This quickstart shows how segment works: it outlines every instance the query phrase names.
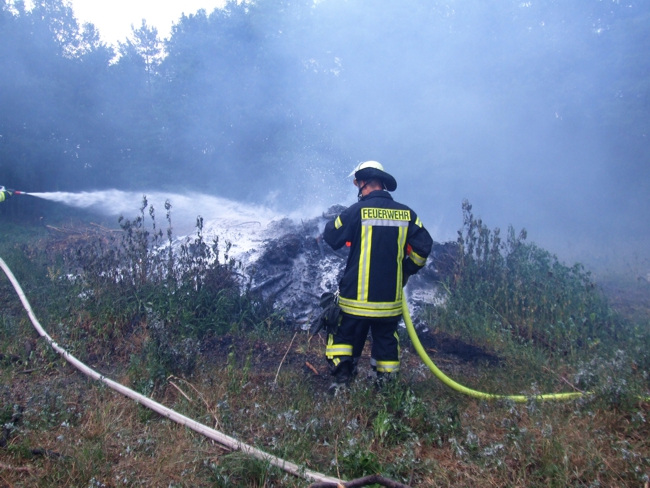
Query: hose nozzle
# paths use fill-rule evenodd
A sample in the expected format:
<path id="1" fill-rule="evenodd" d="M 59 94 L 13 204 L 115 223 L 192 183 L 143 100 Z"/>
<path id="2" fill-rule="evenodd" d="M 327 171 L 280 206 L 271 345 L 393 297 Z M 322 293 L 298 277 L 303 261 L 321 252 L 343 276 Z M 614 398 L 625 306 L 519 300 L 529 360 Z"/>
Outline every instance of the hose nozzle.
<path id="1" fill-rule="evenodd" d="M 24 194 L 24 192 L 8 188 L 2 185 L 0 185 L 0 192 L 5 192 L 9 194 L 10 196 L 16 194 Z"/>

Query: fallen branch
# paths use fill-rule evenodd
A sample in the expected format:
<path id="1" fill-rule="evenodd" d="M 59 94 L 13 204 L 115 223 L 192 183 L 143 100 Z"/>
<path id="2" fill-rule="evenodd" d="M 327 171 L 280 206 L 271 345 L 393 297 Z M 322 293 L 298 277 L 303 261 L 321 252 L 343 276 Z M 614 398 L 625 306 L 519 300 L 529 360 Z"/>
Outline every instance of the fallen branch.
<path id="1" fill-rule="evenodd" d="M 312 484 L 309 488 L 350 488 L 361 487 L 376 484 L 389 488 L 410 488 L 409 486 L 383 477 L 378 475 L 373 475 L 341 483 L 335 483 L 325 482 Z"/>
<path id="2" fill-rule="evenodd" d="M 20 472 L 30 472 L 35 468 L 26 466 L 27 467 L 16 467 L 0 463 L 0 470 L 4 470 Z"/>
<path id="3" fill-rule="evenodd" d="M 44 368 L 34 368 L 36 369 L 31 369 L 19 371 L 15 374 L 30 374 L 32 373 L 40 370 Z"/>
<path id="4" fill-rule="evenodd" d="M 206 408 L 212 415 L 215 421 L 214 429 L 218 428 L 219 424 L 220 424 L 218 416 L 216 412 L 216 407 L 215 409 L 211 408 L 209 404 L 202 394 L 193 384 L 186 380 L 182 378 L 178 378 L 174 376 L 170 376 L 169 378 L 174 378 L 184 382 L 191 387 L 203 402 Z"/>
<path id="5" fill-rule="evenodd" d="M 65 459 L 67 456 L 51 450 L 42 448 L 36 448 L 31 450 L 31 454 L 35 456 L 43 456 L 53 460 Z"/>
<path id="6" fill-rule="evenodd" d="M 578 388 L 570 382 L 564 377 L 559 375 L 554 371 L 544 366 L 541 368 L 553 374 L 558 378 L 566 383 L 570 386 L 575 390 L 581 393 L 586 394 L 586 392 Z"/>
<path id="7" fill-rule="evenodd" d="M 274 381 L 274 383 L 277 383 L 277 379 L 279 375 L 280 370 L 283 363 L 291 348 L 293 342 L 297 334 L 297 330 L 293 337 L 285 354 L 281 361 L 276 374 Z"/>
<path id="8" fill-rule="evenodd" d="M 307 361 L 306 360 L 305 364 L 315 375 L 319 375 L 319 373 L 317 369 L 311 364 Z"/>
<path id="9" fill-rule="evenodd" d="M 193 403 L 193 400 L 178 386 L 168 378 L 169 383 L 178 391 L 191 403 Z"/>
<path id="10" fill-rule="evenodd" d="M 46 225 L 45 227 L 51 230 L 57 231 L 58 232 L 65 233 L 67 232 L 56 227 L 50 225 Z"/>
<path id="11" fill-rule="evenodd" d="M 123 230 L 119 229 L 110 229 L 103 226 L 99 224 L 91 222 L 90 224 L 99 228 L 106 232 L 112 233 L 117 232 L 123 232 Z"/>

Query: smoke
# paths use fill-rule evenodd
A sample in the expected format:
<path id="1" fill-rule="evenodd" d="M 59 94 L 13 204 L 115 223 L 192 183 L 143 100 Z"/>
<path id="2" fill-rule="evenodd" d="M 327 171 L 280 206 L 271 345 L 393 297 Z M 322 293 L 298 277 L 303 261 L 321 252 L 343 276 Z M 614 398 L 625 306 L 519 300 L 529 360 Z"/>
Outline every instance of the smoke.
<path id="1" fill-rule="evenodd" d="M 313 216 L 333 205 L 354 203 L 356 191 L 347 175 L 358 162 L 377 159 L 399 182 L 394 198 L 414 208 L 436 240 L 453 240 L 462 224 L 461 203 L 467 198 L 488 227 L 527 229 L 529 239 L 568 260 L 605 263 L 613 256 L 648 258 L 650 231 L 650 134 L 649 43 L 647 28 L 650 6 L 647 2 L 558 1 L 358 0 L 261 0 L 254 2 L 230 2 L 225 9 L 181 18 L 175 27 L 161 63 L 144 70 L 136 52 L 125 53 L 114 66 L 95 66 L 93 77 L 68 78 L 60 85 L 73 88 L 68 95 L 42 101 L 35 90 L 5 96 L 9 108 L 17 100 L 30 100 L 33 105 L 0 112 L 15 115 L 1 136 L 0 151 L 9 148 L 0 162 L 0 178 L 5 185 L 20 176 L 35 189 L 145 188 L 160 217 L 167 197 L 172 201 L 174 222 L 193 222 L 198 214 L 206 218 L 267 220 L 286 215 L 298 218 Z M 59 201 L 107 213 L 133 215 L 139 211 L 141 193 L 110 190 L 61 196 Z M 14 80 L 18 91 L 41 80 L 54 81 L 60 77 L 41 73 L 36 77 Z M 57 87 L 42 86 L 43 97 L 59 92 Z M 46 62 L 29 63 L 21 57 L 19 65 L 46 67 Z M 89 88 L 78 101 L 76 82 Z M 45 143 L 32 143 L 42 134 L 51 134 Z"/>
<path id="2" fill-rule="evenodd" d="M 461 201 L 468 199 L 489 227 L 528 229 L 529 238 L 564 258 L 604 265 L 614 256 L 632 257 L 636 253 L 648 257 L 650 226 L 640 224 L 650 218 L 650 169 L 645 162 L 650 153 L 647 135 L 648 125 L 638 108 L 648 106 L 649 95 L 642 71 L 648 72 L 648 62 L 634 55 L 643 46 L 650 48 L 639 27 L 648 16 L 648 8 L 637 2 L 603 5 L 599 2 L 560 3 L 550 2 L 381 2 L 381 7 L 369 10 L 364 2 L 329 1 L 317 5 L 338 21 L 329 33 L 322 33 L 321 67 L 338 59 L 340 75 L 330 74 L 333 89 L 314 112 L 325 121 L 332 140 L 347 149 L 352 163 L 376 158 L 399 180 L 395 198 L 412 206 L 440 239 L 454 239 L 461 224 Z M 344 176 L 354 164 L 345 163 L 332 168 Z"/>

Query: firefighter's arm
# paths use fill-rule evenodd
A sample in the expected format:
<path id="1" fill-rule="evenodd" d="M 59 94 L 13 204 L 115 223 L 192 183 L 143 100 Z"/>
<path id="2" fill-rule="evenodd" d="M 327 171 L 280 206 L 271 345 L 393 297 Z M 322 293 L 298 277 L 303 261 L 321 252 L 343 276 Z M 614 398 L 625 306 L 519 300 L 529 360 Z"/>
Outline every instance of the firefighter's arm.
<path id="1" fill-rule="evenodd" d="M 350 222 L 350 217 L 347 212 L 343 211 L 336 219 L 327 223 L 324 230 L 323 235 L 324 240 L 335 250 L 340 249 L 346 242 L 351 240 L 349 234 L 351 229 Z"/>
<path id="2" fill-rule="evenodd" d="M 0 186 L 0 202 L 1 202 L 12 196 L 15 191 L 16 190 L 10 189 L 8 189 L 1 185 Z"/>
<path id="3" fill-rule="evenodd" d="M 403 267 L 405 275 L 413 275 L 423 268 L 426 263 L 426 260 L 431 251 L 433 241 L 430 235 L 421 223 L 420 218 L 416 216 L 409 226 L 409 233 L 407 239 L 407 255 L 405 259 Z"/>

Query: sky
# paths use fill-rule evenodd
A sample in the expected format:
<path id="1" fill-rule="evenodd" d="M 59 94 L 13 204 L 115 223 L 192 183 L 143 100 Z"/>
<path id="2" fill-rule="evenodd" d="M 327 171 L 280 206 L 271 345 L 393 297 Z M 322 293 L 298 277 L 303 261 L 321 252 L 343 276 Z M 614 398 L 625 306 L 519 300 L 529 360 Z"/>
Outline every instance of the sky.
<path id="1" fill-rule="evenodd" d="M 172 25 L 180 18 L 183 13 L 187 15 L 192 14 L 200 9 L 204 9 L 209 13 L 225 4 L 225 0 L 103 0 L 70 0 L 73 9 L 76 17 L 80 22 L 92 22 L 99 30 L 102 38 L 107 44 L 117 45 L 117 41 L 123 41 L 131 34 L 131 26 L 140 27 L 142 19 L 146 19 L 148 25 L 155 26 L 161 39 L 169 37 Z"/>

